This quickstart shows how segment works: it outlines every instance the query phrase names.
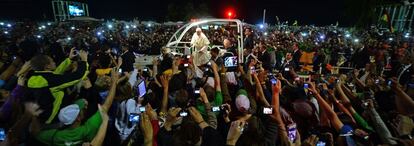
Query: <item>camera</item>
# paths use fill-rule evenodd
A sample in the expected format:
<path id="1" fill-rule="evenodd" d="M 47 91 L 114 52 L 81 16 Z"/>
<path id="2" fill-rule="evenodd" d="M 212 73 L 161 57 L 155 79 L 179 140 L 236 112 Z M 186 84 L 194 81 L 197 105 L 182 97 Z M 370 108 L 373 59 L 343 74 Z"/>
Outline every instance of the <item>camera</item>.
<path id="1" fill-rule="evenodd" d="M 129 121 L 133 123 L 138 123 L 140 118 L 140 115 L 136 113 L 130 113 L 129 116 Z"/>
<path id="2" fill-rule="evenodd" d="M 263 110 L 263 114 L 270 115 L 268 114 L 273 114 L 273 108 L 271 107 L 264 107 Z"/>
<path id="3" fill-rule="evenodd" d="M 184 117 L 188 116 L 188 112 L 184 110 L 182 110 L 179 114 L 180 117 Z"/>
<path id="4" fill-rule="evenodd" d="M 140 108 L 139 106 L 139 110 L 141 113 L 145 112 L 145 106 L 141 106 Z"/>
<path id="5" fill-rule="evenodd" d="M 198 89 L 197 89 L 193 92 L 196 94 L 200 94 L 200 90 Z"/>
<path id="6" fill-rule="evenodd" d="M 219 112 L 220 110 L 220 106 L 213 106 L 212 109 L 213 112 Z"/>
<path id="7" fill-rule="evenodd" d="M 308 89 L 309 88 L 309 84 L 305 83 L 304 86 L 305 89 Z"/>

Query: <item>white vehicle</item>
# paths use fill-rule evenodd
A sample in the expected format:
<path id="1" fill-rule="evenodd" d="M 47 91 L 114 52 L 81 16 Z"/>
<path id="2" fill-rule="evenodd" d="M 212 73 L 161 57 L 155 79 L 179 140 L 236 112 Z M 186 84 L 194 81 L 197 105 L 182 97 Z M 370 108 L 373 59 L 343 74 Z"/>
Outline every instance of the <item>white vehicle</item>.
<path id="1" fill-rule="evenodd" d="M 194 50 L 191 46 L 191 37 L 188 40 L 188 36 L 192 36 L 195 32 L 196 28 L 201 28 L 204 32 L 217 29 L 225 26 L 237 32 L 237 45 L 236 45 L 238 52 L 237 57 L 238 55 L 238 63 L 244 63 L 243 56 L 243 40 L 244 42 L 243 33 L 243 24 L 240 20 L 236 19 L 201 19 L 184 25 L 176 31 L 165 46 L 171 49 L 172 54 L 190 55 Z M 138 57 L 136 61 L 137 65 L 151 65 L 153 56 L 144 56 L 142 57 Z M 223 46 L 221 42 L 220 45 L 215 45 L 209 46 L 209 49 L 216 47 L 222 50 Z M 209 39 L 211 43 L 211 38 L 209 38 Z"/>

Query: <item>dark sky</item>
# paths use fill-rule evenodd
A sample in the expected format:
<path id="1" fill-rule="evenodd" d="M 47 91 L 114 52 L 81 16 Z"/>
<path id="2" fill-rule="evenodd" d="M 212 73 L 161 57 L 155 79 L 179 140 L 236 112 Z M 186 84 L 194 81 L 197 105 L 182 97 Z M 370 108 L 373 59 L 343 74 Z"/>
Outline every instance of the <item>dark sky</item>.
<path id="1" fill-rule="evenodd" d="M 263 9 L 267 9 L 266 18 L 269 22 L 274 23 L 276 14 L 283 21 L 289 20 L 291 23 L 295 20 L 299 20 L 299 24 L 307 24 L 324 25 L 335 24 L 338 19 L 341 24 L 349 22 L 341 21 L 345 7 L 344 0 L 204 0 L 209 6 L 212 17 L 223 17 L 225 9 L 232 7 L 237 12 L 237 18 L 242 19 L 250 23 L 258 24 L 262 19 Z M 87 0 L 75 0 L 89 3 L 90 16 L 98 18 L 110 18 L 129 19 L 136 17 L 147 20 L 164 20 L 167 13 L 167 7 L 169 3 L 176 2 L 180 2 L 180 0 Z M 52 20 L 52 9 L 50 0 L 0 0 L 0 19 L 16 19 L 29 18 L 39 20 Z M 203 0 L 189 0 L 196 3 Z"/>

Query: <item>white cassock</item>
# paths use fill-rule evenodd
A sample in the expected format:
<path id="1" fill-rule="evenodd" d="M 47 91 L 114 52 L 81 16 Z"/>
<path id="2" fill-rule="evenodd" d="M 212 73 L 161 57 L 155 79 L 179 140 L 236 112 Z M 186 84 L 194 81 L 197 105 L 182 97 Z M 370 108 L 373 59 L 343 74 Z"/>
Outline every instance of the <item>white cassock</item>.
<path id="1" fill-rule="evenodd" d="M 206 37 L 202 32 L 200 36 L 195 33 L 194 34 L 191 40 L 191 44 L 194 48 L 194 50 L 192 54 L 194 58 L 193 57 L 193 61 L 194 65 L 199 66 L 208 62 L 210 58 L 210 54 L 207 51 L 208 46 L 210 43 L 207 37 Z"/>

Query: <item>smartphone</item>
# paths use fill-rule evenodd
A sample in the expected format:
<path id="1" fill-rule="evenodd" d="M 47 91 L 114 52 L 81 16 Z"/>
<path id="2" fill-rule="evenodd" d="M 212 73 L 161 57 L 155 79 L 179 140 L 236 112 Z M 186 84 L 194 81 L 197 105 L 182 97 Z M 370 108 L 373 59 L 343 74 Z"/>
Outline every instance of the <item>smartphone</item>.
<path id="1" fill-rule="evenodd" d="M 224 60 L 224 65 L 226 68 L 233 67 L 237 67 L 238 63 L 238 61 L 237 56 L 232 56 L 230 57 L 226 57 Z"/>
<path id="2" fill-rule="evenodd" d="M 121 68 L 117 71 L 120 73 L 122 73 L 122 69 Z"/>
<path id="3" fill-rule="evenodd" d="M 277 80 L 274 78 L 270 80 L 273 85 L 276 85 L 277 84 Z"/>
<path id="4" fill-rule="evenodd" d="M 220 110 L 220 106 L 213 106 L 212 109 L 213 112 L 219 112 Z"/>
<path id="5" fill-rule="evenodd" d="M 145 81 L 141 81 L 138 85 L 138 90 L 137 88 L 138 95 L 137 93 L 138 97 L 139 98 L 143 97 L 146 93 L 146 88 Z"/>
<path id="6" fill-rule="evenodd" d="M 309 84 L 305 83 L 304 86 L 305 89 L 308 89 L 309 88 Z"/>
<path id="7" fill-rule="evenodd" d="M 144 68 L 143 71 L 144 72 L 148 72 L 148 68 Z"/>
<path id="8" fill-rule="evenodd" d="M 192 56 L 188 55 L 186 57 L 187 59 L 191 59 L 189 58 Z"/>
<path id="9" fill-rule="evenodd" d="M 379 84 L 379 79 L 376 79 L 375 82 L 375 84 Z"/>
<path id="10" fill-rule="evenodd" d="M 268 114 L 273 114 L 273 108 L 271 107 L 264 107 L 263 110 L 263 114 L 270 115 Z"/>
<path id="11" fill-rule="evenodd" d="M 188 112 L 187 112 L 184 110 L 182 111 L 178 114 L 182 117 L 184 117 L 188 116 Z"/>
<path id="12" fill-rule="evenodd" d="M 284 67 L 284 71 L 290 71 L 290 68 L 286 67 L 285 69 Z"/>
<path id="13" fill-rule="evenodd" d="M 4 141 L 6 138 L 6 134 L 4 129 L 2 128 L 0 128 L 0 141 Z"/>
<path id="14" fill-rule="evenodd" d="M 296 133 L 297 133 L 296 124 L 292 124 L 287 126 L 288 130 L 288 137 L 291 142 L 294 142 L 295 141 L 297 136 Z"/>
<path id="15" fill-rule="evenodd" d="M 141 113 L 145 112 L 145 106 L 141 106 L 140 108 L 139 106 L 139 110 Z"/>
<path id="16" fill-rule="evenodd" d="M 188 67 L 189 66 L 187 62 L 186 64 L 185 62 L 184 67 Z"/>
<path id="17" fill-rule="evenodd" d="M 391 86 L 392 82 L 390 79 L 388 82 L 387 80 L 387 86 Z"/>
<path id="18" fill-rule="evenodd" d="M 129 121 L 133 123 L 138 123 L 140 118 L 140 115 L 136 113 L 130 113 L 129 116 Z"/>

